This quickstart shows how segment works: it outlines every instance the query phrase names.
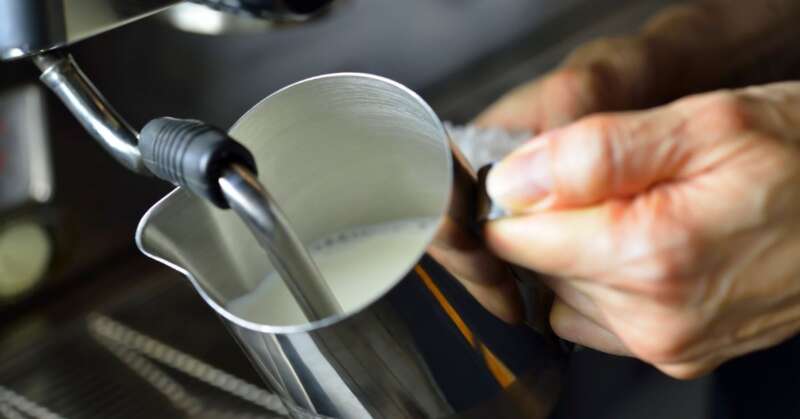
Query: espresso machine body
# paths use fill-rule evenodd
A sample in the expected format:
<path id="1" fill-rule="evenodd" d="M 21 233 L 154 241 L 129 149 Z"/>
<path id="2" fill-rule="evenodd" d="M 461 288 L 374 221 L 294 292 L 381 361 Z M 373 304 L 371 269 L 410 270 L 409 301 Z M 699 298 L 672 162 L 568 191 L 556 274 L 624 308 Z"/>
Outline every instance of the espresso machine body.
<path id="1" fill-rule="evenodd" d="M 26 58 L 39 65 L 42 83 L 53 91 L 88 133 L 120 164 L 138 174 L 149 174 L 142 165 L 138 150 L 138 132 L 118 113 L 83 72 L 68 51 L 73 44 L 184 3 L 178 0 L 3 0 L 0 4 L 0 59 L 11 72 L 0 72 L 0 76 L 13 87 L 0 90 L 0 109 L 4 113 L 0 125 L 0 269 L 0 308 L 21 300 L 40 286 L 45 278 L 61 278 L 81 269 L 102 253 L 102 247 L 89 246 L 85 249 L 71 249 L 71 237 L 81 233 L 69 230 L 70 221 L 54 208 L 59 174 L 54 171 L 50 137 L 55 135 L 49 128 L 48 99 L 41 84 L 19 83 L 4 76 L 28 73 Z M 287 25 L 306 21 L 325 12 L 333 0 L 199 0 L 191 4 L 198 8 L 221 10 L 248 20 Z M 55 144 L 53 149 L 70 148 L 70 154 L 81 154 L 82 145 Z M 81 134 L 62 130 L 56 134 L 62 142 Z M 63 168 L 60 175 L 73 177 L 74 168 Z M 93 164 L 93 157 L 89 155 L 75 164 Z M 82 189 L 65 191 L 73 195 L 84 195 Z M 93 206 L 88 202 L 78 206 L 80 211 Z"/>
<path id="2" fill-rule="evenodd" d="M 142 1 L 118 5 L 114 2 L 101 2 L 96 8 L 94 2 L 37 2 L 12 1 L 5 4 L 6 10 L 0 10 L 2 16 L 16 16 L 15 24 L 6 21 L 0 36 L 0 57 L 7 60 L 30 57 L 42 72 L 41 81 L 56 94 L 84 127 L 110 155 L 125 167 L 138 174 L 150 174 L 154 171 L 147 166 L 139 148 L 140 133 L 124 120 L 88 79 L 71 56 L 62 50 L 71 43 L 156 12 L 175 3 L 170 1 Z M 555 341 L 547 346 L 546 361 L 539 365 L 545 372 L 531 376 L 522 370 L 512 372 L 521 380 L 506 382 L 493 376 L 487 379 L 493 391 L 505 391 L 515 399 L 520 410 L 510 411 L 506 416 L 511 417 L 519 411 L 537 412 L 544 417 L 555 402 L 563 373 L 564 350 Z M 204 1 L 204 5 L 283 22 L 297 22 L 311 18 L 328 7 L 330 1 L 294 2 L 243 0 L 239 2 Z M 466 401 L 462 408 L 454 409 L 438 391 L 425 368 L 416 368 L 414 373 L 421 383 L 428 383 L 429 389 L 419 389 L 427 401 L 417 406 L 409 400 L 399 402 L 405 415 L 415 416 L 414 412 L 425 417 L 444 417 L 469 410 L 471 414 L 483 415 L 488 411 L 510 406 L 504 403 L 497 405 L 490 403 L 475 406 Z M 314 401 L 304 405 L 299 398 L 288 400 L 310 412 L 320 411 L 342 417 L 359 417 L 361 413 L 382 417 L 391 417 L 390 410 L 361 408 L 350 411 L 340 406 L 329 411 L 319 407 L 322 400 L 328 398 L 325 391 L 334 391 L 330 386 L 316 395 Z M 341 337 L 338 331 L 332 335 L 327 332 L 320 332 L 318 339 L 333 342 Z M 260 334 L 248 335 L 248 329 L 234 330 L 241 342 Z M 75 6 L 96 12 L 96 17 L 75 18 L 83 14 Z M 539 401 L 529 390 L 536 388 L 547 397 Z M 414 392 L 409 390 L 408 394 L 392 393 L 390 398 L 410 398 Z M 369 315 L 356 322 L 370 324 Z M 419 355 L 415 350 L 402 355 L 412 357 Z M 353 404 L 342 398 L 338 403 L 343 406 Z M 267 379 L 271 386 L 280 387 L 280 383 Z M 482 309 L 472 301 L 471 306 L 480 313 Z M 287 347 L 294 347 L 296 342 L 287 341 Z M 448 391 L 452 391 L 459 384 L 454 382 Z M 419 279 L 406 281 L 419 285 Z M 469 294 L 459 296 L 469 301 Z M 370 352 L 369 356 L 381 357 Z M 366 395 L 358 395 L 359 401 Z"/>

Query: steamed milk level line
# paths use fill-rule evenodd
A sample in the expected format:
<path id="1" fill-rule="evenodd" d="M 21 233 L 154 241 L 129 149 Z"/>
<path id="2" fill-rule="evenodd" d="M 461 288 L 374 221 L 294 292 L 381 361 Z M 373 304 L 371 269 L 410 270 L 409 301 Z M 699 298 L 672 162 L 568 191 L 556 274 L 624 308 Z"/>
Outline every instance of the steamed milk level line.
<path id="1" fill-rule="evenodd" d="M 422 218 L 401 220 L 374 225 L 363 226 L 344 231 L 324 238 L 309 246 L 310 252 L 338 303 L 346 314 L 356 310 L 378 297 L 414 267 L 408 262 L 417 260 L 437 227 L 437 219 Z M 269 274 L 255 289 L 231 302 L 227 307 L 232 313 L 249 321 L 276 326 L 282 326 L 302 324 L 309 320 L 294 300 L 289 290 L 274 271 Z"/>

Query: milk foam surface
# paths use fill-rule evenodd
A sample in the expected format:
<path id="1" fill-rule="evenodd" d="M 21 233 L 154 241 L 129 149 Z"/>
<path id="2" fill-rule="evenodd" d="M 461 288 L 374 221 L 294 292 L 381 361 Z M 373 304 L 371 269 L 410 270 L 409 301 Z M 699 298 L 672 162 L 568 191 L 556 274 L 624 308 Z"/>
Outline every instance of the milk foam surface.
<path id="1" fill-rule="evenodd" d="M 384 292 L 411 269 L 437 226 L 437 219 L 412 219 L 361 227 L 330 236 L 311 245 L 309 250 L 322 274 L 345 313 L 358 309 Z M 284 326 L 302 324 L 308 321 L 286 286 L 276 273 L 272 272 L 251 292 L 232 301 L 227 307 L 233 314 L 252 322 L 276 326 Z"/>

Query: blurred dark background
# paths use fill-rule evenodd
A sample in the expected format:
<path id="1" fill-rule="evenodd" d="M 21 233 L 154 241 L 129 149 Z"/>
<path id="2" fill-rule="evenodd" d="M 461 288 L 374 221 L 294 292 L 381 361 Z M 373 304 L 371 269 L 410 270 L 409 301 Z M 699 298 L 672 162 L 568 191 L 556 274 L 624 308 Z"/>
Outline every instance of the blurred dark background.
<path id="1" fill-rule="evenodd" d="M 669 0 L 579 0 L 343 0 L 325 17 L 306 24 L 284 28 L 238 21 L 219 26 L 217 34 L 198 34 L 175 27 L 195 23 L 162 13 L 79 43 L 70 49 L 96 86 L 137 129 L 151 118 L 164 115 L 197 118 L 226 128 L 261 98 L 291 82 L 322 73 L 348 71 L 376 73 L 396 80 L 421 93 L 444 120 L 466 123 L 510 87 L 548 71 L 573 47 L 598 36 L 630 33 Z M 0 384 L 67 417 L 179 417 L 174 403 L 159 407 L 156 395 L 145 415 L 130 383 L 140 379 L 90 344 L 92 337 L 86 313 L 103 313 L 254 382 L 259 382 L 235 344 L 182 278 L 140 255 L 132 243 L 136 225 L 145 210 L 169 190 L 163 183 L 134 176 L 108 158 L 50 92 L 43 92 L 46 106 L 42 107 L 54 176 L 54 199 L 45 203 L 24 204 L 0 213 L 0 229 L 23 217 L 44 223 L 54 247 L 48 273 L 27 291 L 0 299 Z M 585 350 L 576 353 L 571 366 L 572 379 L 558 416 L 566 418 L 708 418 L 711 378 L 677 382 L 638 362 Z M 27 61 L 0 63 L 0 96 L 13 105 L 13 98 L 3 94 L 37 82 L 37 70 Z M 116 377 L 107 384 L 85 378 L 98 369 Z M 8 272 L 0 281 L 13 282 Z M 66 370 L 64 364 L 84 365 Z"/>

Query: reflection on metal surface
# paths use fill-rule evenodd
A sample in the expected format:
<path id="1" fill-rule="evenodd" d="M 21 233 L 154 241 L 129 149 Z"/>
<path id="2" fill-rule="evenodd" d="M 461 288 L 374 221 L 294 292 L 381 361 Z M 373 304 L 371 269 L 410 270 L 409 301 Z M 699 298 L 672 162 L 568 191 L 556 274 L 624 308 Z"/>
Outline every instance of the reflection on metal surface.
<path id="1" fill-rule="evenodd" d="M 437 286 L 426 270 L 417 264 L 414 271 L 418 278 L 422 281 L 433 296 L 465 339 L 482 355 L 484 362 L 495 379 L 504 389 L 516 381 L 516 377 L 501 360 L 499 360 L 495 354 L 481 342 L 476 340 L 475 334 L 467 325 L 463 319 Z"/>
<path id="2" fill-rule="evenodd" d="M 120 361 L 168 400 L 174 406 L 189 417 L 228 418 L 235 419 L 274 419 L 285 416 L 287 412 L 281 401 L 277 396 L 141 333 L 135 331 L 103 314 L 93 313 L 87 317 L 86 324 L 89 332 L 96 342 L 113 354 Z M 188 390 L 156 363 L 163 365 L 265 410 L 263 414 L 215 408 L 199 397 Z M 11 419 L 20 418 L 45 419 L 65 419 L 63 416 L 19 394 L 0 384 L 0 416 Z"/>
<path id="3" fill-rule="evenodd" d="M 174 26 L 183 31 L 208 35 L 216 35 L 234 33 L 244 33 L 264 31 L 273 27 L 273 22 L 268 20 L 222 12 L 202 5 L 190 3 L 181 3 L 167 10 L 162 16 Z"/>
<path id="4" fill-rule="evenodd" d="M 35 419 L 64 419 L 61 415 L 57 414 L 42 406 L 28 399 L 1 385 L 0 386 L 0 413 L 9 419 L 24 418 L 29 417 Z"/>
<path id="5" fill-rule="evenodd" d="M 8 60 L 31 56 L 71 44 L 102 33 L 163 10 L 180 2 L 180 0 L 2 0 L 0 4 L 0 60 Z M 194 0 L 199 3 L 227 12 L 283 23 L 303 22 L 327 10 L 332 0 L 244 0 Z M 181 5 L 182 9 L 170 15 L 169 19 L 182 29 L 200 33 L 217 34 L 232 30 L 240 31 L 268 27 L 265 23 L 237 16 L 227 16 L 203 6 Z"/>
<path id="6" fill-rule="evenodd" d="M 0 224 L 0 302 L 12 299 L 21 295 L 32 289 L 43 277 L 49 267 L 54 250 L 51 237 L 44 227 L 32 219 L 23 219 L 10 222 L 5 225 Z"/>
<path id="7" fill-rule="evenodd" d="M 234 412 L 223 412 L 208 408 L 202 400 L 193 395 L 150 360 L 155 361 L 241 399 L 279 415 L 286 415 L 286 410 L 278 397 L 266 391 L 154 339 L 131 329 L 105 315 L 94 313 L 88 316 L 87 325 L 92 336 L 130 368 L 167 398 L 174 405 L 192 417 L 202 412 L 210 417 L 245 417 L 254 418 L 258 417 L 271 418 L 276 416 L 272 415 L 257 416 L 249 414 L 238 415 Z"/>
<path id="8" fill-rule="evenodd" d="M 323 13 L 328 10 L 333 0 L 191 0 L 194 2 L 202 4 L 221 11 L 270 20 L 280 23 L 296 23 L 306 21 Z"/>
<path id="9" fill-rule="evenodd" d="M 254 106 L 231 130 L 231 135 L 254 152 L 259 169 L 260 180 L 281 205 L 304 244 L 349 228 L 407 219 L 438 218 L 440 230 L 427 247 L 419 249 L 403 278 L 357 278 L 353 280 L 387 281 L 384 293 L 366 296 L 361 305 L 341 315 L 290 327 L 255 323 L 231 314 L 225 306 L 254 289 L 272 269 L 250 233 L 233 214 L 219 211 L 179 188 L 148 211 L 137 232 L 137 243 L 146 254 L 186 274 L 209 305 L 223 318 L 267 383 L 283 398 L 292 416 L 303 417 L 309 414 L 343 418 L 456 418 L 547 418 L 557 399 L 562 385 L 566 353 L 547 328 L 546 305 L 509 311 L 529 314 L 522 325 L 505 323 L 486 310 L 464 286 L 517 280 L 511 268 L 489 253 L 476 233 L 475 210 L 477 195 L 476 180 L 457 151 L 450 148 L 449 139 L 439 119 L 417 95 L 402 86 L 380 77 L 358 74 L 336 74 L 309 79 L 287 87 Z M 547 294 L 510 298 L 510 302 L 537 304 L 547 300 Z M 539 290 L 521 285 L 522 290 Z"/>
<path id="10" fill-rule="evenodd" d="M 32 83 L 3 93 L 0 97 L 0 213 L 31 203 L 44 203 L 50 200 L 53 194 L 53 182 L 47 128 L 47 122 L 41 87 Z"/>
<path id="11" fill-rule="evenodd" d="M 126 419 L 159 418 L 192 419 L 277 417 L 281 407 L 280 400 L 260 383 L 259 377 L 241 355 L 241 351 L 219 320 L 201 301 L 193 290 L 175 276 L 137 258 L 100 275 L 111 290 L 131 280 L 137 284 L 114 297 L 101 299 L 103 308 L 98 317 L 91 315 L 64 322 L 65 310 L 58 313 L 58 319 L 42 314 L 34 331 L 29 320 L 10 324 L 13 335 L 5 334 L 0 342 L 0 385 L 36 404 L 69 419 L 94 419 L 103 418 Z M 118 345 L 144 359 L 181 386 L 187 394 L 200 400 L 205 408 L 194 416 L 178 409 L 160 392 L 112 353 L 104 343 Z M 66 302 L 72 309 L 81 304 L 71 299 Z M 97 335 L 109 338 L 100 343 Z"/>
<path id="12" fill-rule="evenodd" d="M 2 0 L 0 4 L 0 60 L 13 59 L 29 56 L 69 44 L 106 31 L 159 11 L 180 0 Z"/>

